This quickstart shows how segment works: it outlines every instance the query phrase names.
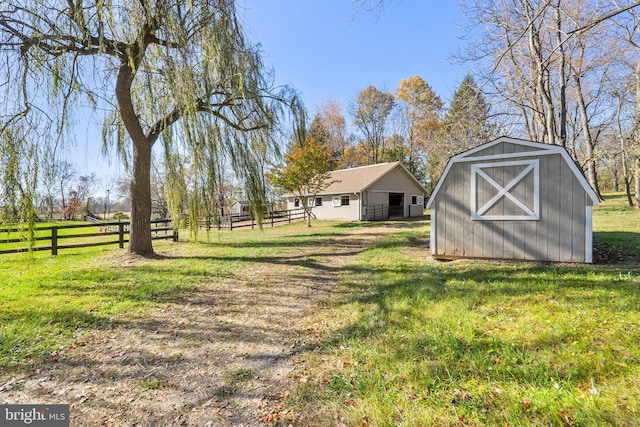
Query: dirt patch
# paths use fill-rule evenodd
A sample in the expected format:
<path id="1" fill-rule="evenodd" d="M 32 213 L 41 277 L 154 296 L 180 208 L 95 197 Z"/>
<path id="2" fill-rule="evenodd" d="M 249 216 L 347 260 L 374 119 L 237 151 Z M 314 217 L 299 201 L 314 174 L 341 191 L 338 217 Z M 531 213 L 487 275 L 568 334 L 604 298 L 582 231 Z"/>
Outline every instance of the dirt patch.
<path id="1" fill-rule="evenodd" d="M 0 385 L 0 396 L 4 403 L 63 403 L 71 405 L 72 426 L 256 426 L 287 418 L 279 402 L 287 395 L 289 376 L 295 365 L 295 356 L 305 345 L 305 331 L 301 329 L 304 318 L 341 292 L 337 284 L 342 267 L 382 236 L 396 230 L 381 223 L 378 227 L 354 228 L 353 232 L 318 247 L 302 247 L 296 250 L 296 263 L 258 263 L 249 271 L 239 271 L 231 277 L 217 278 L 142 318 L 120 319 L 108 329 L 79 334 L 74 345 L 54 352 L 41 368 L 12 378 Z M 128 258 L 114 261 L 135 266 L 150 262 L 162 262 L 162 259 L 144 260 Z"/>

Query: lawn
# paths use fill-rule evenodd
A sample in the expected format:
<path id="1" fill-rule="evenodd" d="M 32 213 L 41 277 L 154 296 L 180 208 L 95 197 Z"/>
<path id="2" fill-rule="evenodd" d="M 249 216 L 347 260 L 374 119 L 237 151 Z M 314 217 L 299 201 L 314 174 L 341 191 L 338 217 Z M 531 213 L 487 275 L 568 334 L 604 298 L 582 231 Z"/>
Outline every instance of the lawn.
<path id="1" fill-rule="evenodd" d="M 263 310 L 279 310 L 278 304 L 300 285 L 309 286 L 305 299 L 322 290 L 323 298 L 303 304 L 297 298 L 287 302 L 290 332 L 300 335 L 291 342 L 289 334 L 266 340 L 285 347 L 292 370 L 286 381 L 277 383 L 283 390 L 262 406 L 251 406 L 267 424 L 375 426 L 397 425 L 560 426 L 640 425 L 640 213 L 626 208 L 621 194 L 612 196 L 594 211 L 594 244 L 607 254 L 607 265 L 548 264 L 462 260 L 445 263 L 433 261 L 427 253 L 428 222 L 350 223 L 316 221 L 312 230 L 299 223 L 269 229 L 203 233 L 199 243 L 155 242 L 160 257 L 152 260 L 131 259 L 121 250 L 113 248 L 70 249 L 55 257 L 42 253 L 0 256 L 0 397 L 3 386 L 12 396 L 45 387 L 39 382 L 57 353 L 88 367 L 72 366 L 65 388 L 102 386 L 101 401 L 81 397 L 75 400 L 94 405 L 83 414 L 81 405 L 71 411 L 91 426 L 100 424 L 98 418 L 113 411 L 119 396 L 132 396 L 116 409 L 129 408 L 129 418 L 141 420 L 150 405 L 181 393 L 192 400 L 179 376 L 184 372 L 197 373 L 198 362 L 210 361 L 188 354 L 206 343 L 210 352 L 236 341 L 229 331 L 245 330 L 252 317 L 264 323 Z M 195 382 L 188 384 L 193 393 L 212 393 L 212 399 L 192 411 L 230 411 L 227 398 L 253 394 L 258 380 L 269 376 L 260 370 L 261 357 L 252 365 L 231 346 L 226 357 L 240 362 L 217 367 L 207 366 L 209 376 L 219 375 L 225 386 L 214 391 Z M 153 334 L 138 352 L 141 356 L 122 369 L 140 369 L 140 375 L 109 374 L 105 360 L 115 364 L 122 353 L 109 337 L 122 337 L 141 324 L 140 338 L 149 333 L 146 319 L 174 310 L 176 319 L 160 316 L 155 327 L 184 331 L 184 347 L 166 351 L 177 344 Z M 201 321 L 198 340 L 189 335 L 197 323 Z M 91 343 L 109 354 L 100 359 Z M 150 362 L 163 353 L 163 367 Z M 265 334 L 271 327 L 260 324 L 255 330 Z M 153 349 L 155 341 L 167 347 Z M 55 361 L 58 370 L 65 359 Z M 182 336 L 172 331 L 175 342 Z"/>
<path id="2" fill-rule="evenodd" d="M 43 252 L 0 255 L 0 379 L 14 371 L 38 365 L 55 350 L 73 344 L 86 331 L 107 328 L 131 316 L 139 316 L 172 302 L 179 301 L 184 294 L 201 285 L 231 277 L 235 277 L 263 258 L 268 262 L 295 256 L 301 248 L 321 245 L 325 239 L 348 233 L 350 229 L 342 224 L 327 222 L 321 230 L 307 231 L 301 223 L 264 230 L 243 230 L 231 232 L 203 232 L 198 243 L 155 241 L 154 247 L 167 258 L 139 263 L 128 258 L 125 251 L 111 247 L 99 247 L 66 249 L 56 256 Z"/>
<path id="3" fill-rule="evenodd" d="M 346 425 L 519 426 L 546 425 L 571 426 L 636 425 L 640 424 L 640 212 L 624 207 L 622 197 L 616 194 L 596 209 L 594 217 L 594 242 L 624 256 L 622 264 L 610 266 L 548 265 L 465 260 L 443 263 L 429 261 L 421 242 L 428 231 L 426 226 L 397 233 L 380 240 L 374 248 L 361 254 L 342 274 L 341 281 L 347 295 L 329 310 L 323 311 L 309 321 L 307 331 L 311 349 L 300 356 L 289 403 L 300 416 L 302 424 L 333 425 L 338 421 Z"/>

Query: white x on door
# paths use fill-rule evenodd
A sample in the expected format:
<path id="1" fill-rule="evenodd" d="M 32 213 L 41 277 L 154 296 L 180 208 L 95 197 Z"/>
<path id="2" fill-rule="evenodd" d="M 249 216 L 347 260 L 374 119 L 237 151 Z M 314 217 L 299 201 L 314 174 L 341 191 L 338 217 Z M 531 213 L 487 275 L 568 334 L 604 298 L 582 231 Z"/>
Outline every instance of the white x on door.
<path id="1" fill-rule="evenodd" d="M 512 161 L 471 164 L 471 211 L 473 220 L 539 220 L 539 160 L 532 160 Z M 510 200 L 520 212 L 513 215 L 491 215 L 487 214 L 495 205 L 504 200 Z M 508 182 L 501 184 L 495 175 L 502 168 L 511 168 L 519 166 L 525 167 L 517 175 Z M 529 183 L 524 190 L 527 195 L 527 201 L 520 200 L 510 191 L 520 183 Z M 480 205 L 479 196 L 481 189 L 494 195 Z M 526 180 L 532 173 L 534 180 Z"/>

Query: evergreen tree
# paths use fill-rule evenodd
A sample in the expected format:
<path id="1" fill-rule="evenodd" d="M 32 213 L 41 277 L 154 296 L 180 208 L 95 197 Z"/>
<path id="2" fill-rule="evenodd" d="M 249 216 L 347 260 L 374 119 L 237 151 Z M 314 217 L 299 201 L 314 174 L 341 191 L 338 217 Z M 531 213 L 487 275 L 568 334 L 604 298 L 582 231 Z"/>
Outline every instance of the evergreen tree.
<path id="1" fill-rule="evenodd" d="M 489 120 L 490 108 L 482 92 L 475 82 L 471 75 L 466 75 L 462 81 L 459 87 L 454 94 L 450 107 L 444 117 L 439 128 L 438 135 L 429 148 L 427 162 L 427 174 L 432 186 L 436 183 L 444 169 L 450 157 L 485 142 L 491 138 L 493 132 Z"/>

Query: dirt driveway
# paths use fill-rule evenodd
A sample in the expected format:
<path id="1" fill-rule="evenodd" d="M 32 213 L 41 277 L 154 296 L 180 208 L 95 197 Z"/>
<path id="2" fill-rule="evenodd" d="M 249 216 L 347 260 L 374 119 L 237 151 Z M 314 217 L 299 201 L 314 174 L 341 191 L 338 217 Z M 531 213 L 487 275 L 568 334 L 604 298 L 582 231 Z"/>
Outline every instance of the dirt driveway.
<path id="1" fill-rule="evenodd" d="M 27 373 L 11 380 L 21 382 L 20 388 L 0 383 L 0 396 L 6 403 L 67 403 L 71 405 L 72 426 L 249 426 L 262 425 L 283 416 L 281 400 L 286 395 L 290 374 L 294 367 L 296 353 L 304 346 L 304 318 L 337 296 L 340 291 L 337 285 L 342 267 L 382 236 L 398 230 L 381 223 L 373 227 L 354 227 L 352 232 L 320 246 L 300 247 L 294 263 L 284 259 L 276 265 L 268 262 L 253 264 L 251 270 L 241 271 L 229 278 L 218 279 L 187 294 L 178 301 L 170 301 L 149 315 L 116 323 L 109 329 L 84 333 L 74 346 L 53 354 L 43 369 Z M 131 260 L 131 268 L 147 263 L 164 262 L 160 260 Z"/>

